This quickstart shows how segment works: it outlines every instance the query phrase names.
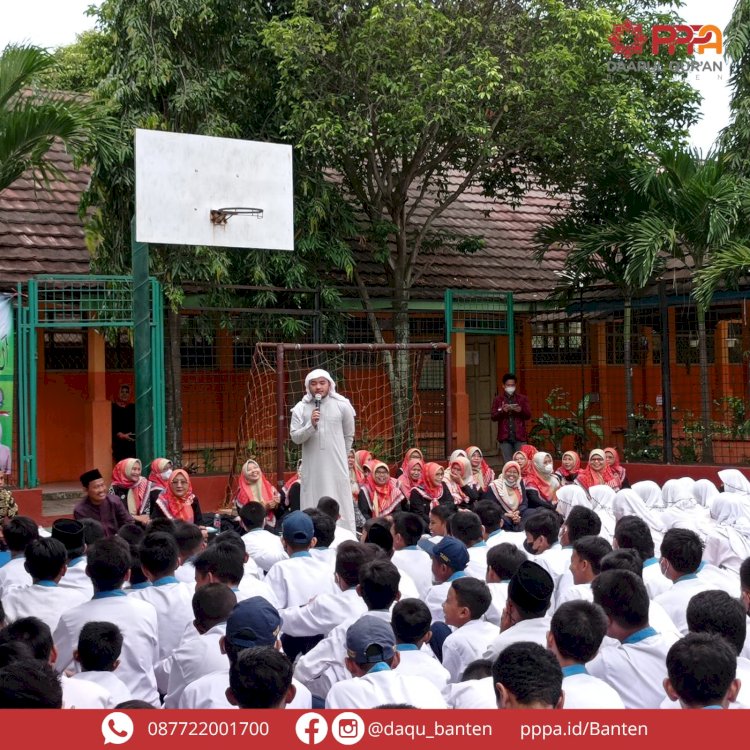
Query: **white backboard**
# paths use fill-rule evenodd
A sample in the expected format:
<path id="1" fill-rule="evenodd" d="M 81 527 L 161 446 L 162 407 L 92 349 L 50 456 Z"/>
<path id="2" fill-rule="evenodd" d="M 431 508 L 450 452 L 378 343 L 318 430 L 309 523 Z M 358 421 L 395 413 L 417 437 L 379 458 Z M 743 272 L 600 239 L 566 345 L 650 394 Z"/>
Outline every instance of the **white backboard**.
<path id="1" fill-rule="evenodd" d="M 294 249 L 292 163 L 292 149 L 289 145 L 137 129 L 135 138 L 136 198 L 136 238 L 139 242 L 290 251 Z M 214 216 L 215 224 L 211 219 L 211 212 L 226 208 L 256 209 L 250 214 Z"/>

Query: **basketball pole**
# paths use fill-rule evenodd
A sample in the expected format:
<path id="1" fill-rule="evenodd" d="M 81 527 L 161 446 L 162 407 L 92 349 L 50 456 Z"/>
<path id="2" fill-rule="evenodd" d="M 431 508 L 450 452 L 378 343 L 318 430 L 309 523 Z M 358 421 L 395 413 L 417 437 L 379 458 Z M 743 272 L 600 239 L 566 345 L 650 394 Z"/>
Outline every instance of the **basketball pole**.
<path id="1" fill-rule="evenodd" d="M 136 241 L 136 220 L 134 216 L 131 222 L 131 253 L 133 286 L 132 299 L 133 303 L 135 378 L 136 446 L 136 454 L 144 467 L 149 466 L 153 458 L 154 441 L 153 418 L 153 386 L 151 382 L 152 364 L 151 331 L 151 307 L 149 281 L 149 244 Z"/>

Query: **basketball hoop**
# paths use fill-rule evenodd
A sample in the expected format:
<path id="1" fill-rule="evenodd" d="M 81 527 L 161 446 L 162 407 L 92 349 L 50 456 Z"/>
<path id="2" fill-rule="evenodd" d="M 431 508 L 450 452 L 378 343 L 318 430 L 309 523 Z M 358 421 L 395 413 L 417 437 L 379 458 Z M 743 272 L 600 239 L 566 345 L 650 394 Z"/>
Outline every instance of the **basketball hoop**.
<path id="1" fill-rule="evenodd" d="M 210 220 L 213 225 L 226 225 L 229 219 L 234 216 L 249 216 L 258 219 L 263 219 L 263 209 L 247 207 L 224 207 L 226 208 L 210 209 Z"/>

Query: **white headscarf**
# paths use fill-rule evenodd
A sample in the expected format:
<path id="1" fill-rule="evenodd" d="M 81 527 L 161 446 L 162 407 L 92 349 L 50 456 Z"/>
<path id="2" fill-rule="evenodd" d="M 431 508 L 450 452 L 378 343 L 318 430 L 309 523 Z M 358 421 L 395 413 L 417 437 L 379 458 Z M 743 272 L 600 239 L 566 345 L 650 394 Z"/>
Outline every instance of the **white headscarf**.
<path id="1" fill-rule="evenodd" d="M 591 501 L 583 488 L 577 485 L 563 485 L 557 490 L 556 495 L 558 503 L 556 508 L 557 512 L 561 514 L 565 520 L 575 506 L 580 505 L 591 509 Z"/>
<path id="2" fill-rule="evenodd" d="M 701 505 L 710 509 L 714 501 L 720 494 L 715 484 L 711 481 L 707 479 L 700 479 L 695 482 L 693 490 L 694 495 L 696 499 Z"/>
<path id="3" fill-rule="evenodd" d="M 607 485 L 596 485 L 589 488 L 588 492 L 593 502 L 594 507 L 602 507 L 608 509 L 612 508 L 616 494 L 614 489 Z"/>
<path id="4" fill-rule="evenodd" d="M 697 502 L 693 494 L 693 480 L 686 480 L 684 477 L 679 479 L 670 479 L 663 485 L 662 489 L 663 507 L 669 509 L 676 506 L 684 510 L 687 510 L 696 506 Z"/>
<path id="5" fill-rule="evenodd" d="M 723 483 L 725 492 L 739 494 L 750 494 L 750 481 L 737 469 L 726 469 L 718 472 L 719 477 Z"/>
<path id="6" fill-rule="evenodd" d="M 636 482 L 631 488 L 638 494 L 645 504 L 647 508 L 651 508 L 660 507 L 662 502 L 662 491 L 659 485 L 655 482 L 651 480 Z"/>
<path id="7" fill-rule="evenodd" d="M 308 403 L 314 402 L 314 396 L 310 393 L 309 384 L 312 379 L 324 378 L 329 381 L 330 387 L 328 397 L 350 404 L 349 400 L 336 392 L 336 385 L 331 375 L 326 371 L 322 369 L 316 369 L 307 374 L 305 381 L 305 394 L 301 400 Z"/>
<path id="8" fill-rule="evenodd" d="M 459 457 L 463 457 L 468 458 L 466 451 L 459 449 L 455 449 L 451 454 L 449 458 L 449 464 Z"/>
<path id="9" fill-rule="evenodd" d="M 618 520 L 624 516 L 630 515 L 637 516 L 647 523 L 652 532 L 656 532 L 662 534 L 666 530 L 658 514 L 653 512 L 647 508 L 640 496 L 632 489 L 624 489 L 617 492 L 615 498 L 613 506 L 613 511 L 616 519 Z"/>

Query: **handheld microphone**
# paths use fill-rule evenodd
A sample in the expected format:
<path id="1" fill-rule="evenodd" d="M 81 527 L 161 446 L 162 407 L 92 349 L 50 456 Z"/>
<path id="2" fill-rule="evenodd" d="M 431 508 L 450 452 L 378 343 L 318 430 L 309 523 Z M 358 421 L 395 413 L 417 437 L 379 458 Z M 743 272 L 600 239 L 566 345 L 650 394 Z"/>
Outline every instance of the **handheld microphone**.
<path id="1" fill-rule="evenodd" d="M 315 395 L 314 400 L 314 409 L 319 411 L 321 407 L 321 399 L 319 395 Z"/>

